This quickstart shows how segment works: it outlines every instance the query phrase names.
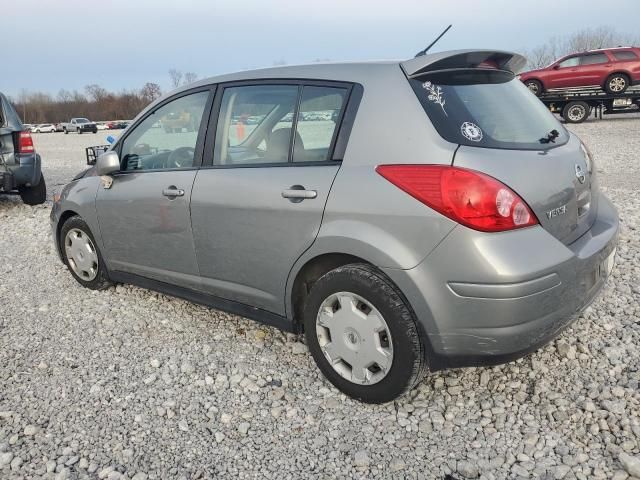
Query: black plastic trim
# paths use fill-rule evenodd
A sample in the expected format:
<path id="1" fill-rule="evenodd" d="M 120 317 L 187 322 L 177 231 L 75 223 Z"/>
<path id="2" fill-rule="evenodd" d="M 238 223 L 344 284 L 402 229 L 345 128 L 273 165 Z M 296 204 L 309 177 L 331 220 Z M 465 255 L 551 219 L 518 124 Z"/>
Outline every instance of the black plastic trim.
<path id="1" fill-rule="evenodd" d="M 282 330 L 293 333 L 300 333 L 299 326 L 287 318 L 283 316 L 264 310 L 249 306 L 245 304 L 226 299 L 220 298 L 190 289 L 173 285 L 127 272 L 115 271 L 109 271 L 109 275 L 110 279 L 116 282 L 130 284 L 176 297 L 181 298 L 202 305 L 245 317 Z"/>

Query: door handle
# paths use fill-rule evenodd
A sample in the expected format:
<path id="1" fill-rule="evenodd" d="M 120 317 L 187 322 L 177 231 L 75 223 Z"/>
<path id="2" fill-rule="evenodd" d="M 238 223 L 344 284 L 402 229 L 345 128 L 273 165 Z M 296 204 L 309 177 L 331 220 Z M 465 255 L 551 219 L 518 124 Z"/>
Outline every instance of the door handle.
<path id="1" fill-rule="evenodd" d="M 162 194 L 167 197 L 173 197 L 184 196 L 185 192 L 183 189 L 179 189 L 174 186 L 170 186 L 162 191 Z"/>
<path id="2" fill-rule="evenodd" d="M 300 202 L 306 199 L 313 199 L 317 197 L 317 190 L 308 190 L 304 187 L 300 185 L 294 185 L 288 189 L 282 191 L 282 197 L 288 199 L 293 202 Z"/>
<path id="3" fill-rule="evenodd" d="M 315 190 L 305 190 L 303 186 L 303 188 L 293 188 L 298 185 L 294 185 L 294 186 L 287 190 L 282 190 L 282 198 L 287 198 L 290 200 L 305 200 L 318 197 L 318 192 Z"/>

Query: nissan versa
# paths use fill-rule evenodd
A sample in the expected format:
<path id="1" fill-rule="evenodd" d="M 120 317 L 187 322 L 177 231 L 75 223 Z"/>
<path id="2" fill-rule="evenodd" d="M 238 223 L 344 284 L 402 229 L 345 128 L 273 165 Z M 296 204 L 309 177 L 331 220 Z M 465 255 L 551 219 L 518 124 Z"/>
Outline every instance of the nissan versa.
<path id="1" fill-rule="evenodd" d="M 613 267 L 618 231 L 617 211 L 598 189 L 593 160 L 586 146 L 560 124 L 514 75 L 525 63 L 518 54 L 492 51 L 456 51 L 421 56 L 407 61 L 283 67 L 227 75 L 206 80 L 172 93 L 147 107 L 95 165 L 77 176 L 57 197 L 50 217 L 59 254 L 80 285 L 100 290 L 116 282 L 131 283 L 245 316 L 294 332 L 304 331 L 309 349 L 323 374 L 342 392 L 368 403 L 388 402 L 412 388 L 426 372 L 455 367 L 495 364 L 518 358 L 551 340 L 595 298 Z"/>

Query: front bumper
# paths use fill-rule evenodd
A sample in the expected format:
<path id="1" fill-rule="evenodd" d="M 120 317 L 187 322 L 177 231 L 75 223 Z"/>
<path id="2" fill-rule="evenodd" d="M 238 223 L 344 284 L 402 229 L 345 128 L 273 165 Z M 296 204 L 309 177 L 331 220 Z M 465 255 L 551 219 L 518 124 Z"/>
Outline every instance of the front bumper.
<path id="1" fill-rule="evenodd" d="M 564 245 L 539 226 L 504 233 L 488 234 L 457 226 L 421 264 L 410 270 L 390 269 L 384 270 L 406 295 L 430 344 L 430 366 L 432 370 L 455 367 L 498 364 L 518 358 L 549 342 L 576 319 L 580 312 L 591 303 L 603 286 L 613 263 L 619 228 L 617 212 L 609 200 L 600 196 L 597 217 L 591 229 L 570 245 Z"/>

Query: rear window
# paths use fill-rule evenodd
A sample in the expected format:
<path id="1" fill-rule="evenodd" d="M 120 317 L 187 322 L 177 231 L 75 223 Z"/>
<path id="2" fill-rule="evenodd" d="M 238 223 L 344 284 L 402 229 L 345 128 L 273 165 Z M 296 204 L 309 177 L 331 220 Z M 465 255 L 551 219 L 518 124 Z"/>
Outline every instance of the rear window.
<path id="1" fill-rule="evenodd" d="M 614 51 L 613 54 L 616 59 L 622 61 L 633 60 L 637 60 L 638 56 L 632 51 Z"/>
<path id="2" fill-rule="evenodd" d="M 427 114 L 440 135 L 446 140 L 457 144 L 489 148 L 539 150 L 566 143 L 569 137 L 567 131 L 539 100 L 511 73 L 502 71 L 480 70 L 464 70 L 453 72 L 437 72 L 409 80 Z M 553 142 L 546 142 L 552 131 L 556 131 L 557 135 Z"/>

